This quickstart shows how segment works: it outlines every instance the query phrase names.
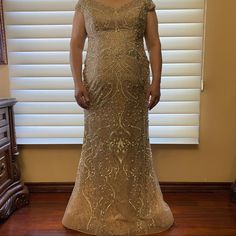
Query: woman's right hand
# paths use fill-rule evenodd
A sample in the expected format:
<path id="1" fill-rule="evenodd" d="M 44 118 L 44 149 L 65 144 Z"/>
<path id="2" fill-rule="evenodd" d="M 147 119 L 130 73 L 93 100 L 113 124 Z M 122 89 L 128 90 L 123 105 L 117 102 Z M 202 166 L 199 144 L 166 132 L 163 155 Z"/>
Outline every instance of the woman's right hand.
<path id="1" fill-rule="evenodd" d="M 89 95 L 87 90 L 83 83 L 81 83 L 75 87 L 75 94 L 74 96 L 77 102 L 82 108 L 87 109 L 89 108 Z"/>

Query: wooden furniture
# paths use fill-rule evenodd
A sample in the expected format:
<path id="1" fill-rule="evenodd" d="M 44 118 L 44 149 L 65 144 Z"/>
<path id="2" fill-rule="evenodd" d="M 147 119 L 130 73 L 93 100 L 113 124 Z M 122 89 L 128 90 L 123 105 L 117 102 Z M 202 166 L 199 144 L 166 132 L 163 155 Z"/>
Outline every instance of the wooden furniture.
<path id="1" fill-rule="evenodd" d="M 16 143 L 13 106 L 17 101 L 13 98 L 2 98 L 0 101 L 0 220 L 1 222 L 7 219 L 13 211 L 29 203 L 29 192 L 27 187 L 22 183 L 20 179 L 21 175 L 19 167 L 17 161 L 19 154 Z"/>
<path id="2" fill-rule="evenodd" d="M 231 201 L 234 203 L 236 203 L 236 179 L 234 183 L 232 183 L 231 188 L 231 196 L 230 194 L 231 198 Z"/>

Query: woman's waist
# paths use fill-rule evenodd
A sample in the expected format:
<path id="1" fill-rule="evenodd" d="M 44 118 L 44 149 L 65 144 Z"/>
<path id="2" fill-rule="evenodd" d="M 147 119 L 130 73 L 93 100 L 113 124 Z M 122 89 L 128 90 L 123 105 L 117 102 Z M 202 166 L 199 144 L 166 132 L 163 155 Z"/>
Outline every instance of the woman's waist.
<path id="1" fill-rule="evenodd" d="M 132 32 L 133 33 L 128 32 L 124 33 L 107 33 L 107 32 L 103 34 L 97 34 L 93 36 L 89 36 L 88 39 L 88 47 L 97 48 L 97 49 L 106 48 L 121 47 L 119 48 L 126 47 L 132 47 L 136 46 L 137 47 L 142 47 L 144 43 L 144 38 L 139 36 Z"/>
<path id="2" fill-rule="evenodd" d="M 143 42 L 136 42 L 128 41 L 130 42 L 120 43 L 115 42 L 103 43 L 97 43 L 99 42 L 91 43 L 93 42 L 88 43 L 88 45 L 86 57 L 91 57 L 89 58 L 98 57 L 117 57 L 121 56 L 126 57 L 124 56 L 133 57 L 139 59 L 143 58 L 147 58 L 146 55 L 145 48 L 143 44 Z"/>
<path id="3" fill-rule="evenodd" d="M 114 64 L 118 63 L 123 62 L 123 63 L 128 62 L 132 64 L 133 63 L 137 64 L 138 63 L 149 63 L 148 57 L 147 56 L 145 52 L 145 50 L 135 50 L 137 49 L 128 51 L 130 50 L 123 51 L 117 50 L 101 51 L 97 53 L 93 53 L 87 52 L 85 59 L 85 64 L 93 65 L 94 67 L 95 65 L 110 64 L 111 62 L 111 60 Z"/>

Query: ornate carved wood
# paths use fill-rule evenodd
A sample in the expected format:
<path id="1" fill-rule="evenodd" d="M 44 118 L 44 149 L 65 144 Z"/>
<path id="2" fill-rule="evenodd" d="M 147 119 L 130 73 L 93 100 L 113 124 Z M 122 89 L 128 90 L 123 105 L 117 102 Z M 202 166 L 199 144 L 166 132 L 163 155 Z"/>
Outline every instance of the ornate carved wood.
<path id="1" fill-rule="evenodd" d="M 0 220 L 1 222 L 7 219 L 15 210 L 28 204 L 29 204 L 29 192 L 27 187 L 20 181 L 21 175 L 20 169 L 18 163 L 19 153 L 17 148 L 15 132 L 15 128 L 14 113 L 13 106 L 17 101 L 13 98 L 4 98 L 0 100 Z"/>

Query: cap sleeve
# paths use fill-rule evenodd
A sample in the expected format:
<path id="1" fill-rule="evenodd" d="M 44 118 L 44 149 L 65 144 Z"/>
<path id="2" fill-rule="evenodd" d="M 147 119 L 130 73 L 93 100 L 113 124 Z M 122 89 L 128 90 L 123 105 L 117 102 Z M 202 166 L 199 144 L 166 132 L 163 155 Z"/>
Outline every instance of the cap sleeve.
<path id="1" fill-rule="evenodd" d="M 156 4 L 154 4 L 153 0 L 147 0 L 147 11 L 152 11 L 156 9 Z"/>
<path id="2" fill-rule="evenodd" d="M 79 11 L 83 12 L 84 8 L 84 6 L 83 1 L 85 0 L 77 0 L 77 2 L 74 8 L 75 10 L 79 10 Z"/>

